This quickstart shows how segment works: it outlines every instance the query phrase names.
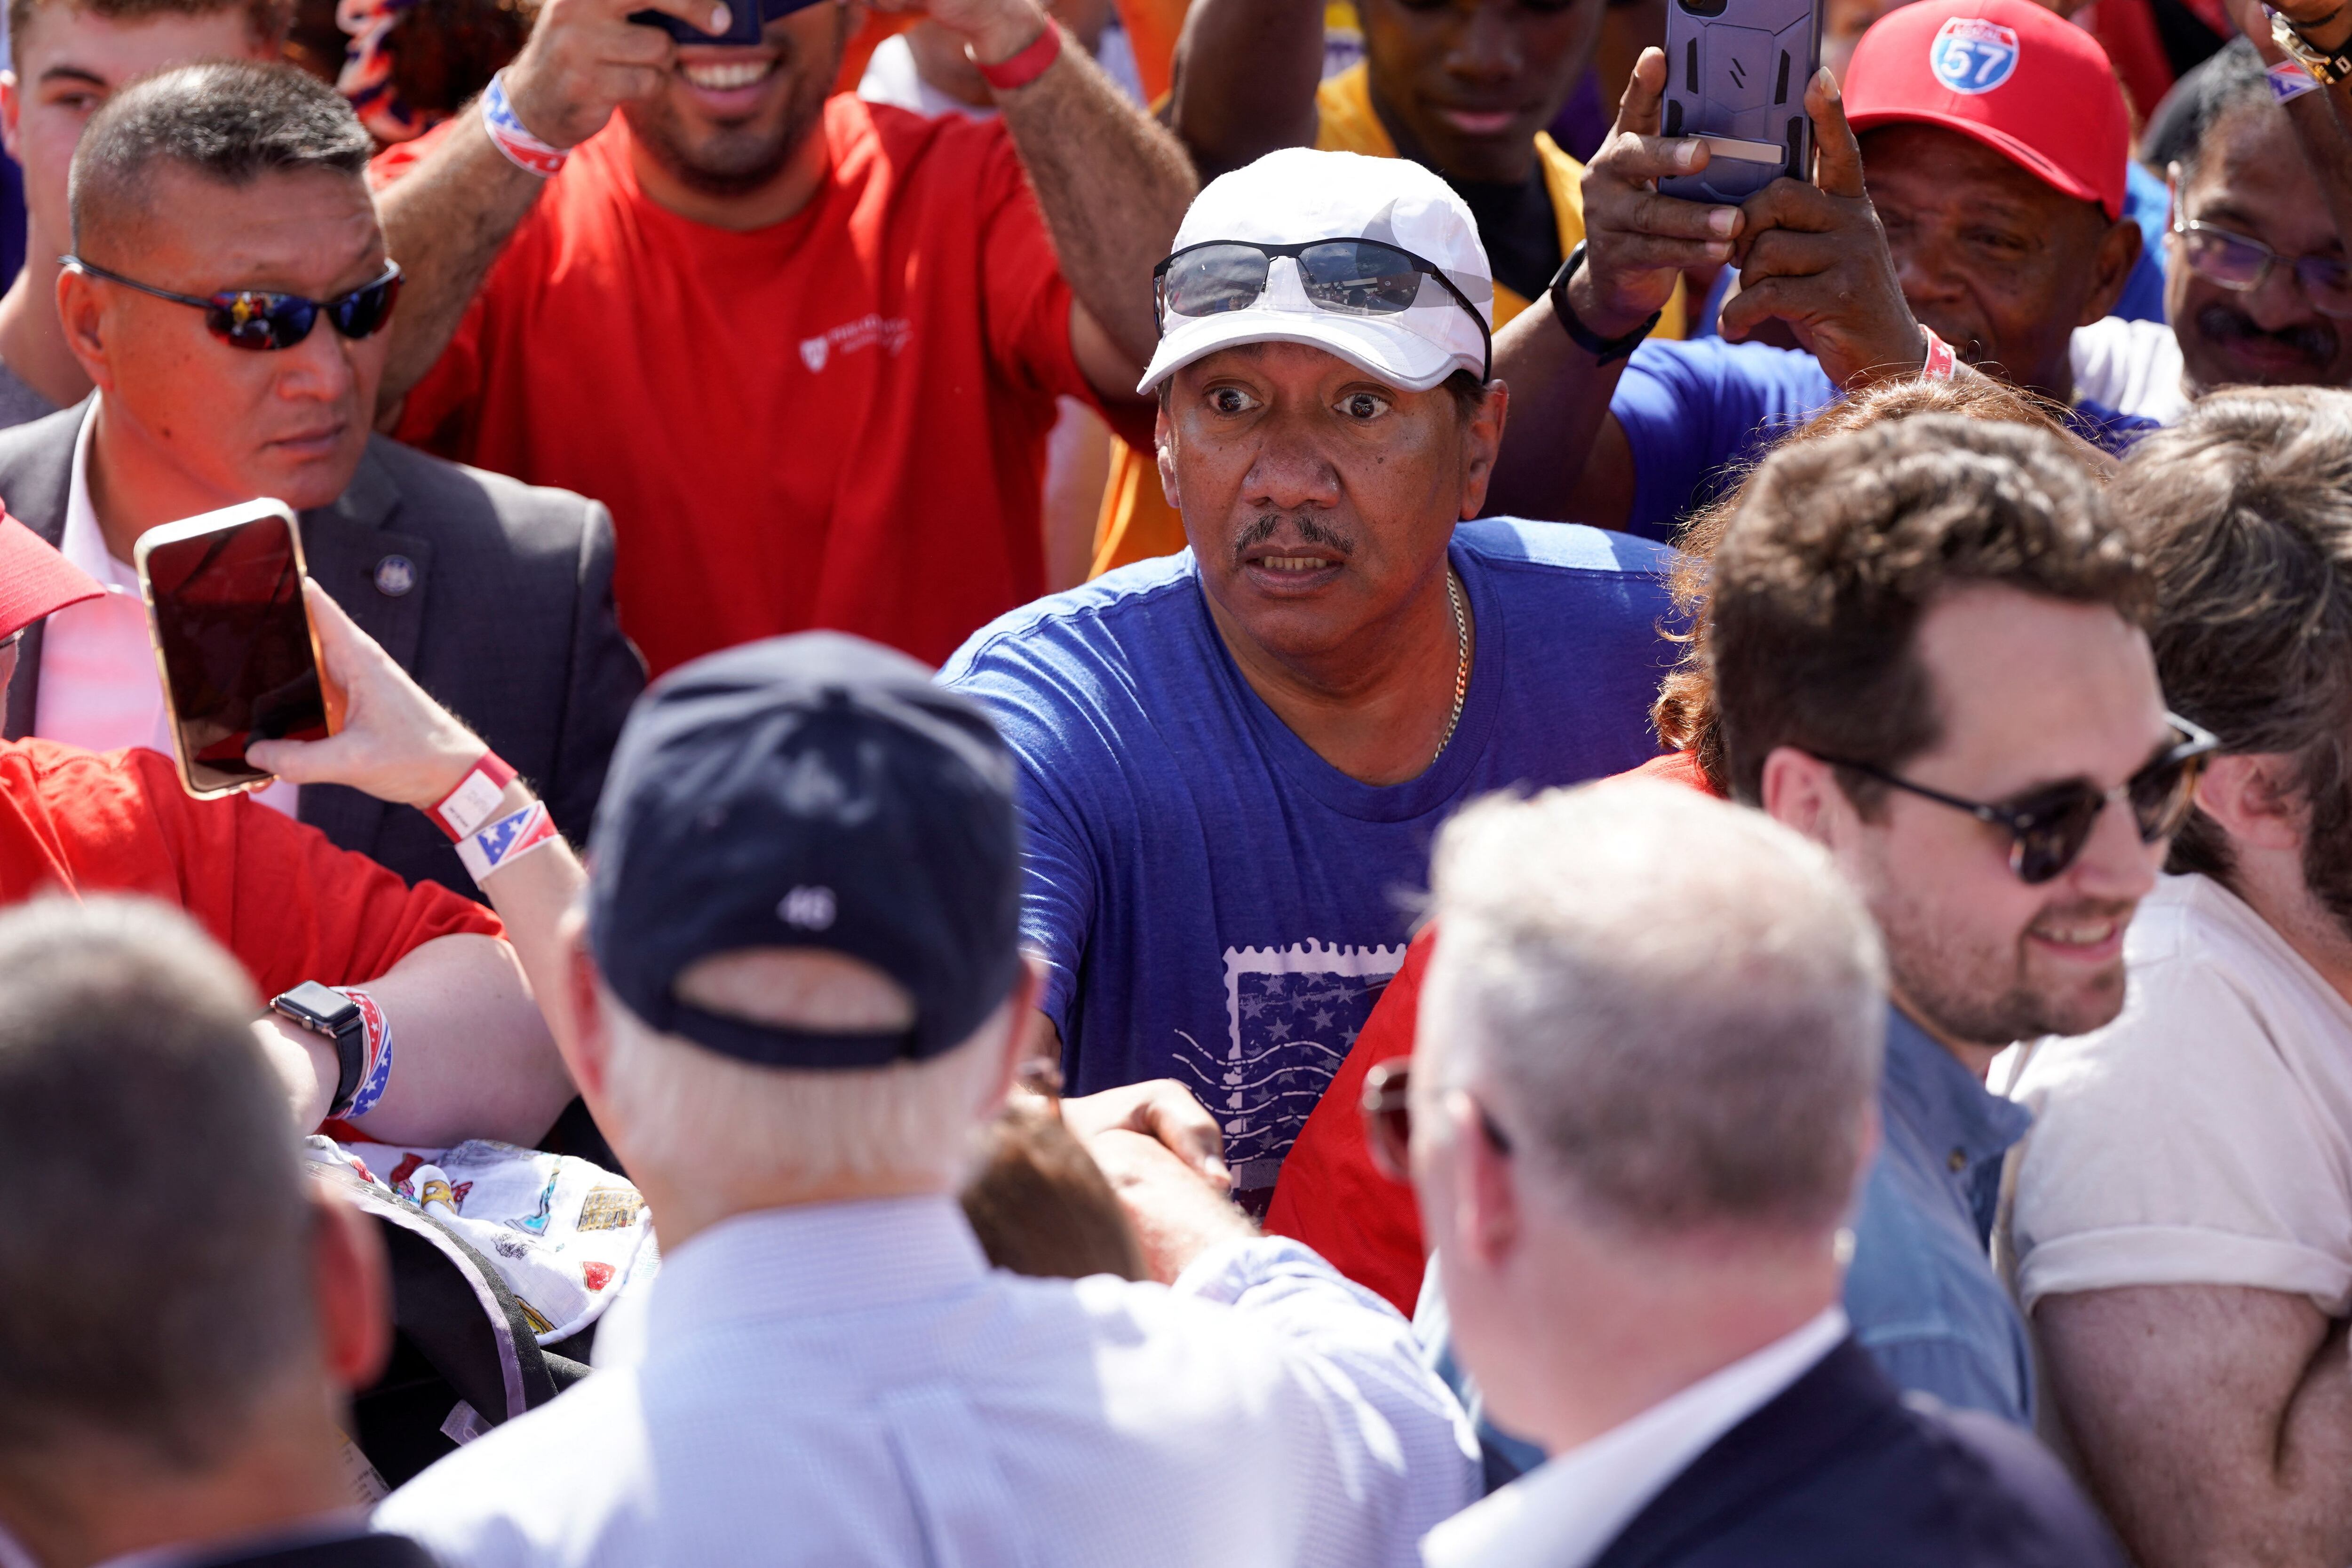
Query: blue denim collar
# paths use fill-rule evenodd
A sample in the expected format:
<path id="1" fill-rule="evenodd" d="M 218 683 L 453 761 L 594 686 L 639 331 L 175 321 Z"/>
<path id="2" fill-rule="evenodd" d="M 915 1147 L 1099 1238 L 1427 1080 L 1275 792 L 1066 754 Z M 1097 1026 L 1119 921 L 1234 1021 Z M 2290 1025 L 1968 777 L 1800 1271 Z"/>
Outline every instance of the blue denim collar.
<path id="1" fill-rule="evenodd" d="M 1937 1162 L 1977 1219 L 1980 1233 L 1989 1228 L 1995 1180 L 1988 1174 L 2031 1127 L 2032 1115 L 2024 1107 L 1989 1092 L 1971 1071 L 1898 1009 L 1890 1004 L 1881 1103 L 1889 1119 L 1899 1119 L 1932 1159 Z"/>

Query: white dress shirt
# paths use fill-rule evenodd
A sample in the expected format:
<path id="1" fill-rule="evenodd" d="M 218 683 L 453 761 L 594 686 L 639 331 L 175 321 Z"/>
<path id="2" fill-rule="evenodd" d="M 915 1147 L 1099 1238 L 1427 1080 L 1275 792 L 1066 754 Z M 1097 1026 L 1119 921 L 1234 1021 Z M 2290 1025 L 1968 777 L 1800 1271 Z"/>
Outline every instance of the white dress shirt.
<path id="1" fill-rule="evenodd" d="M 1568 1450 L 1433 1531 L 1423 1544 L 1425 1568 L 1584 1568 L 1632 1522 L 1644 1506 L 1728 1431 L 1784 1392 L 1847 1336 L 1850 1325 L 1842 1308 L 1832 1307 L 1788 1335 L 1704 1378 L 1598 1437 Z"/>
<path id="2" fill-rule="evenodd" d="M 718 1568 L 727 1564 L 1005 1568 L 1410 1564 L 1420 1534 L 1475 1496 L 1475 1446 L 1458 1405 L 1420 1364 L 1405 1321 L 1295 1241 L 1259 1237 L 1212 1249 L 1171 1289 L 1104 1276 L 1071 1282 L 992 1271 L 954 1200 L 940 1197 L 821 1205 L 739 1216 L 688 1240 L 649 1286 L 637 1354 L 438 1462 L 379 1507 L 377 1527 L 414 1536 L 448 1564 Z"/>
<path id="3" fill-rule="evenodd" d="M 42 636 L 33 736 L 101 752 L 142 746 L 170 756 L 172 747 L 162 687 L 137 576 L 131 566 L 111 556 L 96 517 L 87 478 L 99 394 L 89 398 L 74 449 L 60 551 L 106 590 L 102 596 L 67 607 L 48 616 Z M 278 780 L 254 794 L 257 800 L 289 816 L 297 814 L 298 786 Z"/>

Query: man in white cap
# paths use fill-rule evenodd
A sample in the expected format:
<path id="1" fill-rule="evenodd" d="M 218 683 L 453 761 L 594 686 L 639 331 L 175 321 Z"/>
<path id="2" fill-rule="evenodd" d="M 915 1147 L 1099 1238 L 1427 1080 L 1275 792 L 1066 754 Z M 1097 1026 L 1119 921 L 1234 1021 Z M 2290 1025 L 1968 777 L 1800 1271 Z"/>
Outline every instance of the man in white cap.
<path id="1" fill-rule="evenodd" d="M 1435 174 L 1404 160 L 1286 149 L 1220 178 L 1200 193 L 1155 277 L 1161 338 L 1140 390 L 1158 392 L 1157 463 L 1192 548 L 1032 604 L 981 630 L 941 674 L 991 708 L 1020 762 L 1026 866 L 1022 935 L 1048 967 L 1040 1006 L 1056 1032 L 1072 1092 L 1172 1076 L 1211 1108 L 1243 1207 L 1262 1214 L 1285 1154 L 1403 954 L 1411 915 L 1397 894 L 1420 884 L 1434 828 L 1464 799 L 1506 787 L 1561 785 L 1633 768 L 1655 752 L 1646 710 L 1666 662 L 1664 549 L 1619 534 L 1478 516 L 1503 432 L 1508 392 L 1488 375 L 1494 284 L 1469 209 Z"/>

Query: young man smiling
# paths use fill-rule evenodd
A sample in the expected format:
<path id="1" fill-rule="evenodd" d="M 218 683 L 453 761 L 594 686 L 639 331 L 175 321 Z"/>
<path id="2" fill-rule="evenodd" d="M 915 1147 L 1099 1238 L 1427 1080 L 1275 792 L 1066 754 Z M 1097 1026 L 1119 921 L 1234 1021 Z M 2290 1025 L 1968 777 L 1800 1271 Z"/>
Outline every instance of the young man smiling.
<path id="1" fill-rule="evenodd" d="M 732 643 L 816 626 L 860 632 L 936 663 L 984 621 L 1043 591 L 1045 567 L 1039 492 L 1058 395 L 1077 396 L 1143 428 L 1134 381 L 1153 343 L 1148 277 L 1195 185 L 1180 147 L 1062 37 L 1036 0 L 923 0 L 928 17 L 970 47 L 1003 112 L 995 122 L 927 118 L 828 94 L 862 8 L 841 0 L 752 0 L 769 17 L 757 45 L 686 42 L 627 19 L 642 0 L 550 0 L 523 51 L 484 100 L 499 110 L 501 142 L 482 113 L 462 114 L 437 141 L 390 155 L 415 166 L 383 193 L 387 233 L 411 275 L 381 397 L 387 410 L 406 397 L 400 432 L 457 458 L 596 496 L 612 507 L 620 538 L 620 613 L 656 672 Z M 654 0 L 671 16 L 723 28 L 724 4 Z"/>
<path id="2" fill-rule="evenodd" d="M 1433 174 L 1409 161 L 1289 149 L 1215 181 L 1195 203 L 1161 271 L 1165 333 L 1143 384 L 1160 396 L 1157 461 L 1192 548 L 1016 612 L 977 634 L 942 674 L 991 706 L 1024 770 L 1025 938 L 1049 966 L 1043 1000 L 1075 1092 L 1173 1075 L 1217 1116 L 1239 1198 L 1262 1212 L 1285 1153 L 1403 953 L 1411 919 L 1397 895 L 1420 882 L 1433 829 L 1465 798 L 1513 785 L 1570 783 L 1635 766 L 1654 751 L 1645 707 L 1667 658 L 1662 549 L 1594 530 L 1495 520 L 1456 529 L 1482 507 L 1508 392 L 1485 379 L 1494 285 L 1467 206 Z"/>

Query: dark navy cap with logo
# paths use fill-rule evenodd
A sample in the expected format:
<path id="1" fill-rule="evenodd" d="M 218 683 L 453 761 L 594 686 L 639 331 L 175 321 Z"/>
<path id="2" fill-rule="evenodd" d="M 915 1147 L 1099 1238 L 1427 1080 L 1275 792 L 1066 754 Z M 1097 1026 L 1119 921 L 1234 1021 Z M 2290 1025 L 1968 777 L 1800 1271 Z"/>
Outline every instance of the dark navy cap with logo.
<path id="1" fill-rule="evenodd" d="M 1010 995 L 1017 977 L 1020 874 L 1012 758 L 983 712 L 969 700 L 937 686 L 919 662 L 851 635 L 814 632 L 745 644 L 685 664 L 654 685 L 633 708 L 615 751 L 591 841 L 588 938 L 606 985 L 646 1024 L 733 1058 L 785 1068 L 858 1068 L 933 1057 L 966 1040 Z M 697 960 L 730 951 L 819 947 L 864 961 L 896 981 L 915 1003 L 911 1028 L 870 1033 L 801 1031 L 713 1014 L 680 1001 L 673 982 Z"/>

